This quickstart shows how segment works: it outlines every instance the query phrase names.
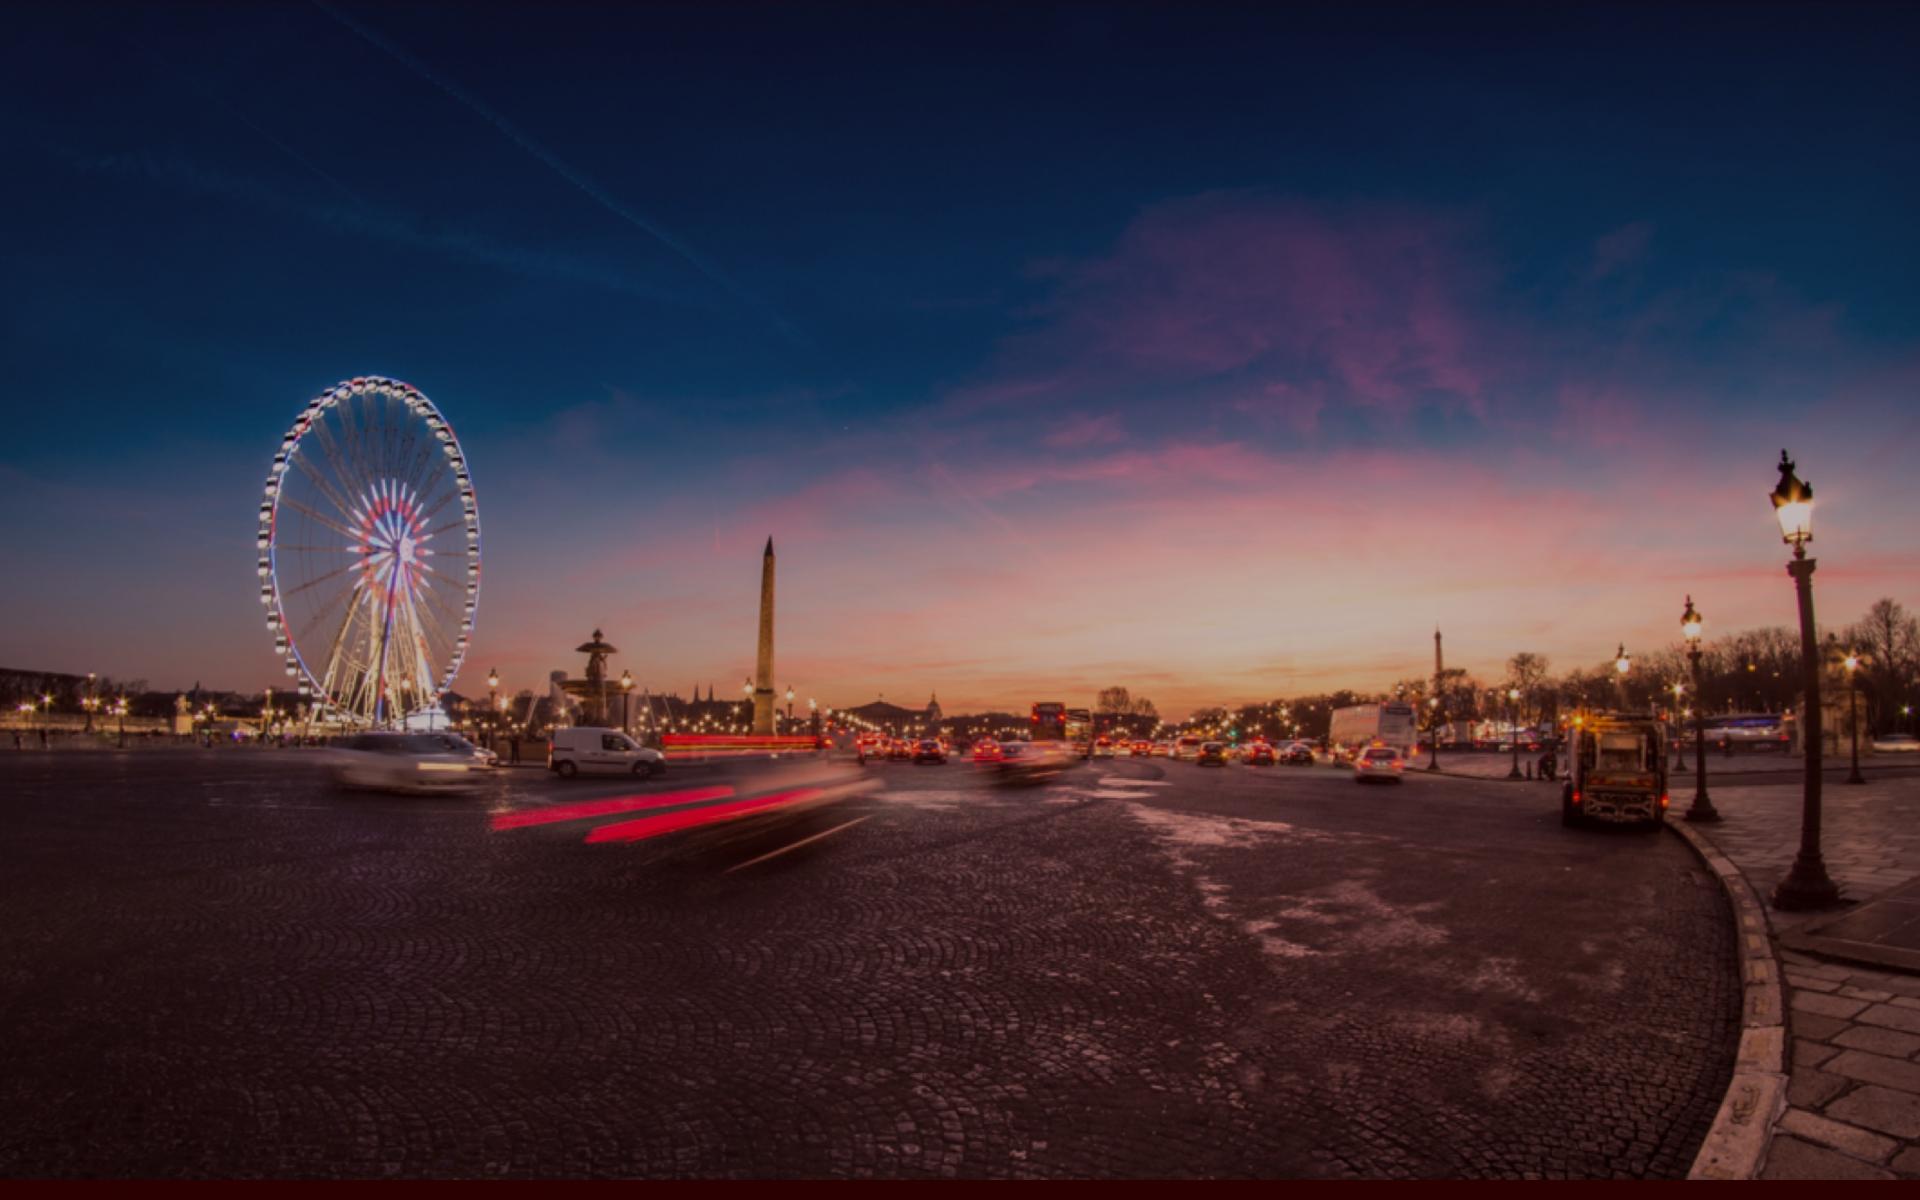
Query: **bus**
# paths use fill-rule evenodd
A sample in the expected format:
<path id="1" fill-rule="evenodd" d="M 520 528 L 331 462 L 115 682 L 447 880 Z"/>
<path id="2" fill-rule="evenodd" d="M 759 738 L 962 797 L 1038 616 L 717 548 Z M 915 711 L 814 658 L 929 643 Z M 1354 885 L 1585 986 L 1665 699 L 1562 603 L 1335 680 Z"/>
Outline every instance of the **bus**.
<path id="1" fill-rule="evenodd" d="M 1034 742 L 1067 740 L 1067 710 L 1062 702 L 1035 702 L 1032 707 L 1030 726 L 1030 737 Z"/>
<path id="2" fill-rule="evenodd" d="M 1709 745 L 1760 750 L 1789 749 L 1793 734 L 1783 714 L 1744 713 L 1737 714 L 1707 715 L 1704 720 L 1706 741 Z M 1685 744 L 1691 745 L 1694 733 L 1693 722 L 1684 719 L 1677 723 L 1675 732 Z"/>
<path id="3" fill-rule="evenodd" d="M 1359 750 L 1377 745 L 1394 748 L 1410 756 L 1417 740 L 1413 707 L 1410 703 L 1389 701 L 1347 707 L 1335 710 L 1331 715 L 1328 744 L 1337 761 L 1351 759 Z"/>

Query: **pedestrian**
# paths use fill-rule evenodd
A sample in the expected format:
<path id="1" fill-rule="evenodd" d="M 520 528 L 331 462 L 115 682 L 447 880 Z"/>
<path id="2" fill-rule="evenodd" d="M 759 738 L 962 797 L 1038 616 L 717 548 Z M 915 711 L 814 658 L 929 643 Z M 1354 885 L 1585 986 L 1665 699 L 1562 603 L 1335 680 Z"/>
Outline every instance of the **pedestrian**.
<path id="1" fill-rule="evenodd" d="M 510 760 L 511 764 L 519 764 L 521 761 L 520 744 L 520 737 L 517 732 L 510 737 Z"/>
<path id="2" fill-rule="evenodd" d="M 16 751 L 24 749 L 21 732 L 17 729 L 13 731 L 13 741 Z"/>
<path id="3" fill-rule="evenodd" d="M 49 749 L 49 735 L 47 729 L 43 728 L 39 732 L 40 736 L 41 748 L 44 750 Z"/>

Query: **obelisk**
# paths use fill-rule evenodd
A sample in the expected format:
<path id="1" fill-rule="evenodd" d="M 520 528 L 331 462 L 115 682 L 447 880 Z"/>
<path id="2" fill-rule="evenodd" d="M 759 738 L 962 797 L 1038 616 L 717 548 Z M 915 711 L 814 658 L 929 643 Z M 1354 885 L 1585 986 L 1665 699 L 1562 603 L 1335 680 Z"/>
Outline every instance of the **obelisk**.
<path id="1" fill-rule="evenodd" d="M 753 698 L 753 732 L 757 735 L 772 735 L 774 731 L 774 691 L 773 687 L 775 554 L 770 536 L 763 555 L 757 661 Z"/>

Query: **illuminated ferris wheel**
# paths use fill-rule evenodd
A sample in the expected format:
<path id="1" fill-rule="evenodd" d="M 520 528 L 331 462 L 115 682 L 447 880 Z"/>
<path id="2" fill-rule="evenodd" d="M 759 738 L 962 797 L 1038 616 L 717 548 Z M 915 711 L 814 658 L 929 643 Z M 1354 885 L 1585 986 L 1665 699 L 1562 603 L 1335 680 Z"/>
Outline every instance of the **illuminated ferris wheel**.
<path id="1" fill-rule="evenodd" d="M 460 668 L 474 629 L 480 578 L 480 531 L 475 494 L 466 461 L 452 428 L 431 401 L 411 385 L 381 377 L 362 377 L 339 384 L 312 400 L 281 441 L 258 514 L 260 598 L 288 675 L 298 680 L 313 720 L 376 727 L 402 725 L 409 715 L 433 711 Z"/>

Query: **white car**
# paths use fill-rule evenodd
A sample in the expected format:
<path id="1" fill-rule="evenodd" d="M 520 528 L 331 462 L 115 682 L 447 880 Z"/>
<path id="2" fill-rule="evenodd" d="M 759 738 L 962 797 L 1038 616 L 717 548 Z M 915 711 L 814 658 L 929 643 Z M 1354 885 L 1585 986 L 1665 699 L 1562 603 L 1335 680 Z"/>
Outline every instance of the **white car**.
<path id="1" fill-rule="evenodd" d="M 349 787 L 408 792 L 454 792 L 474 789 L 484 780 L 488 767 L 474 757 L 475 749 L 468 744 L 464 750 L 451 745 L 447 734 L 373 732 L 354 735 L 333 746 L 326 755 L 337 782 Z"/>
<path id="2" fill-rule="evenodd" d="M 1920 738 L 1910 734 L 1889 734 L 1872 740 L 1871 746 L 1874 753 L 1920 753 Z"/>
<path id="3" fill-rule="evenodd" d="M 554 730 L 548 742 L 549 769 L 564 778 L 571 778 L 578 774 L 631 774 L 647 777 L 659 775 L 666 770 L 666 759 L 660 751 L 644 747 L 620 730 L 600 727 L 571 727 Z"/>
<path id="4" fill-rule="evenodd" d="M 1353 760 L 1355 782 L 1381 781 L 1400 783 L 1404 776 L 1405 760 L 1399 750 L 1383 747 L 1373 747 L 1358 752 Z"/>

